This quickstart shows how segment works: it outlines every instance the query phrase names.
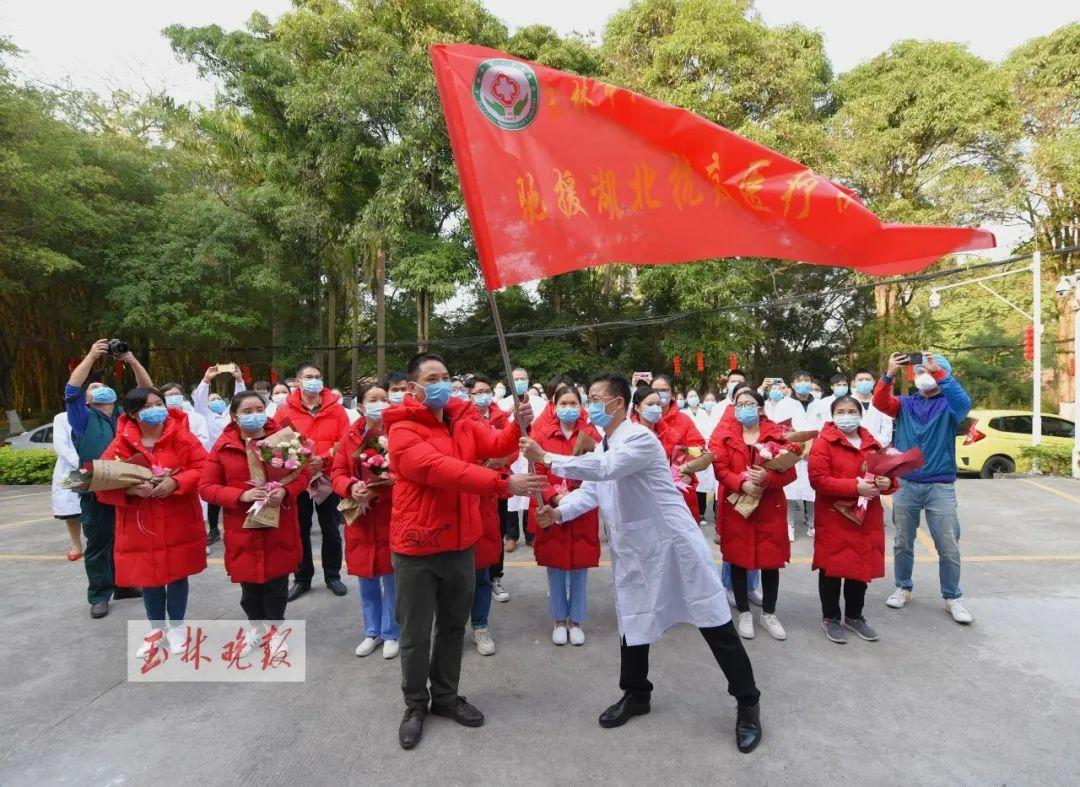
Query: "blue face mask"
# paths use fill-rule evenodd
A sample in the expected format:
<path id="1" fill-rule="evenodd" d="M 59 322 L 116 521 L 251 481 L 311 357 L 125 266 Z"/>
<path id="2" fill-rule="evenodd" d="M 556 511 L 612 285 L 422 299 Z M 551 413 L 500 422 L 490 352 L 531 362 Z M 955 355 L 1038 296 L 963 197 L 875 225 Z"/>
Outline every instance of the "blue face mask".
<path id="1" fill-rule="evenodd" d="M 663 412 L 663 407 L 660 405 L 651 405 L 643 408 L 641 412 L 642 417 L 647 421 L 654 424 L 660 420 Z"/>
<path id="2" fill-rule="evenodd" d="M 833 393 L 837 398 L 842 397 L 847 395 L 849 391 L 849 387 L 846 385 L 837 385 L 832 388 Z"/>
<path id="3" fill-rule="evenodd" d="M 224 413 L 227 408 L 227 403 L 221 399 L 209 401 L 209 409 L 214 413 L 219 415 Z"/>
<path id="4" fill-rule="evenodd" d="M 303 392 L 312 395 L 318 394 L 324 389 L 324 382 L 320 379 L 305 379 L 300 382 Z"/>
<path id="5" fill-rule="evenodd" d="M 854 390 L 860 395 L 865 396 L 871 394 L 875 385 L 873 381 L 861 380 L 854 383 Z"/>
<path id="6" fill-rule="evenodd" d="M 474 398 L 474 402 L 478 408 L 485 410 L 489 408 L 494 399 L 493 394 L 489 393 L 480 393 Z"/>
<path id="7" fill-rule="evenodd" d="M 182 408 L 184 401 L 184 397 L 179 394 L 174 394 L 166 396 L 165 401 L 167 408 Z"/>
<path id="8" fill-rule="evenodd" d="M 778 389 L 772 389 L 769 393 L 770 400 L 775 401 L 779 401 L 784 398 L 784 394 L 782 390 Z"/>
<path id="9" fill-rule="evenodd" d="M 661 391 L 657 392 L 660 399 L 660 402 L 663 407 L 667 407 L 671 401 L 671 393 L 668 391 Z"/>
<path id="10" fill-rule="evenodd" d="M 423 404 L 430 409 L 435 410 L 440 410 L 444 408 L 449 401 L 452 391 L 452 387 L 450 381 L 438 381 L 424 386 L 424 390 L 425 396 Z"/>
<path id="11" fill-rule="evenodd" d="M 156 426 L 161 424 L 168 418 L 168 411 L 166 407 L 161 406 L 148 407 L 138 412 L 138 420 L 149 426 Z"/>
<path id="12" fill-rule="evenodd" d="M 849 414 L 842 414 L 834 417 L 834 423 L 842 432 L 852 432 L 860 426 L 861 418 L 859 415 Z"/>
<path id="13" fill-rule="evenodd" d="M 759 416 L 756 405 L 745 405 L 736 407 L 735 412 L 736 419 L 744 426 L 755 426 L 759 421 Z"/>
<path id="14" fill-rule="evenodd" d="M 688 407 L 693 408 L 698 408 L 700 401 L 697 396 L 691 396 L 686 398 L 685 402 Z"/>
<path id="15" fill-rule="evenodd" d="M 524 395 L 528 389 L 528 379 L 522 380 L 514 380 L 514 388 L 517 395 L 520 396 Z"/>
<path id="16" fill-rule="evenodd" d="M 375 421 L 381 420 L 382 416 L 382 411 L 389 407 L 389 404 L 385 402 L 372 402 L 364 405 L 364 414 L 367 419 Z"/>
<path id="17" fill-rule="evenodd" d="M 242 430 L 250 432 L 258 431 L 264 427 L 267 421 L 267 416 L 264 411 L 259 413 L 251 413 L 238 415 L 237 420 L 238 424 Z"/>
<path id="18" fill-rule="evenodd" d="M 463 389 L 461 390 L 452 391 L 453 398 L 469 401 L 470 397 L 466 390 Z"/>
<path id="19" fill-rule="evenodd" d="M 589 402 L 587 406 L 587 410 L 589 422 L 599 429 L 604 429 L 613 419 L 612 415 L 606 412 L 606 402 Z"/>
<path id="20" fill-rule="evenodd" d="M 805 397 L 811 393 L 812 386 L 810 382 L 803 381 L 794 383 L 793 389 L 797 395 Z"/>
<path id="21" fill-rule="evenodd" d="M 110 387 L 106 386 L 101 386 L 91 391 L 91 398 L 94 404 L 108 404 L 115 403 L 117 396 L 116 391 Z"/>
<path id="22" fill-rule="evenodd" d="M 711 413 L 716 405 L 716 401 L 704 401 L 701 406 L 707 413 Z"/>
<path id="23" fill-rule="evenodd" d="M 567 425 L 573 425 L 579 420 L 580 414 L 580 409 L 577 407 L 560 407 L 555 411 L 560 422 Z"/>

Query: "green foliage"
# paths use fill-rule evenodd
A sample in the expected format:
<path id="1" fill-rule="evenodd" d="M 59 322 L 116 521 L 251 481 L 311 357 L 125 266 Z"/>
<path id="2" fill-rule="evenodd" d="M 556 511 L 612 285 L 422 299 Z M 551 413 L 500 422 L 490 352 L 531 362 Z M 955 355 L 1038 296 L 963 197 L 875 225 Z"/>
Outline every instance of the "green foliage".
<path id="1" fill-rule="evenodd" d="M 0 485 L 34 485 L 51 483 L 53 469 L 57 458 L 54 452 L 43 450 L 17 450 L 9 448 L 0 448 Z"/>
<path id="2" fill-rule="evenodd" d="M 1067 477 L 1071 476 L 1072 469 L 1072 452 L 1070 446 L 1040 444 L 1036 446 L 1027 446 L 1021 449 L 1020 453 L 1022 461 L 1023 472 L 1030 471 L 1032 466 L 1036 465 L 1040 473 Z"/>

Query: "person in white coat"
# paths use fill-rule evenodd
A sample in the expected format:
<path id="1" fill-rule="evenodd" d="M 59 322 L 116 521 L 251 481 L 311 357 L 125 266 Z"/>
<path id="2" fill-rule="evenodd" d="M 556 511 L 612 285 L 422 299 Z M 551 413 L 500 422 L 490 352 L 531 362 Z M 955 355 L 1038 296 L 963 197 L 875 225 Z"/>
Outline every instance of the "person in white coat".
<path id="1" fill-rule="evenodd" d="M 877 442 L 884 448 L 889 447 L 892 442 L 894 423 L 893 419 L 873 406 L 872 396 L 876 381 L 873 373 L 868 370 L 863 369 L 856 372 L 854 376 L 852 394 L 862 407 L 862 420 L 860 425 L 872 434 Z"/>
<path id="2" fill-rule="evenodd" d="M 194 414 L 205 422 L 205 437 L 192 430 L 201 441 L 208 452 L 212 449 L 231 420 L 227 402 L 217 392 L 211 392 L 210 383 L 218 374 L 231 373 L 234 379 L 234 395 L 246 390 L 241 369 L 234 363 L 222 367 L 213 364 L 207 368 L 203 378 L 193 391 L 192 396 Z M 208 522 L 207 555 L 210 545 L 220 541 L 221 533 L 219 525 L 220 507 L 202 502 L 204 519 Z"/>
<path id="3" fill-rule="evenodd" d="M 842 373 L 836 373 L 830 379 L 830 394 L 818 400 L 816 405 L 819 428 L 832 421 L 832 403 L 837 399 L 848 395 L 850 391 L 850 382 L 848 376 Z"/>
<path id="4" fill-rule="evenodd" d="M 719 422 L 719 416 L 714 417 L 712 413 L 715 408 L 715 395 L 707 391 L 705 397 L 711 396 L 714 403 L 713 407 L 705 407 L 702 399 L 696 389 L 691 388 L 686 391 L 685 398 L 686 407 L 683 411 L 693 420 L 699 432 L 707 441 L 713 430 Z M 695 475 L 698 481 L 697 492 L 697 499 L 700 516 L 699 526 L 707 526 L 706 516 L 708 501 L 708 495 L 715 494 L 717 487 L 717 481 L 711 465 Z"/>
<path id="5" fill-rule="evenodd" d="M 819 430 L 822 424 L 820 419 L 819 400 L 814 398 L 812 391 L 812 379 L 809 373 L 799 369 L 792 376 L 792 395 L 782 400 L 768 417 L 778 424 L 789 420 L 793 431 Z M 814 501 L 816 496 L 809 479 L 807 460 L 803 459 L 796 464 L 796 480 L 784 488 L 788 510 L 788 539 L 793 542 L 799 529 L 805 526 L 806 535 L 814 538 Z M 809 444 L 804 452 L 804 456 L 809 456 Z"/>
<path id="6" fill-rule="evenodd" d="M 290 391 L 289 387 L 284 383 L 280 382 L 273 385 L 269 399 L 266 405 L 266 412 L 269 418 L 273 418 L 278 408 L 284 406 Z"/>
<path id="7" fill-rule="evenodd" d="M 78 455 L 73 443 L 72 434 L 66 412 L 56 414 L 53 420 L 53 446 L 57 456 L 52 478 L 51 493 L 51 504 L 54 517 L 65 522 L 71 543 L 67 558 L 71 561 L 77 560 L 82 556 L 81 527 L 81 503 L 77 493 L 63 487 L 62 483 L 70 473 L 78 469 L 80 465 Z"/>
<path id="8" fill-rule="evenodd" d="M 698 626 L 728 682 L 728 692 L 738 700 L 736 736 L 739 751 L 751 752 L 761 740 L 760 694 L 754 679 L 751 663 L 736 633 L 711 550 L 672 479 L 667 457 L 660 442 L 649 429 L 626 418 L 631 395 L 629 379 L 619 374 L 603 374 L 590 383 L 587 408 L 590 422 L 604 433 L 603 444 L 593 452 L 574 457 L 548 454 L 531 438 L 521 438 L 522 454 L 533 461 L 547 465 L 556 476 L 583 481 L 579 488 L 538 509 L 537 521 L 541 528 L 575 518 L 598 506 L 605 522 L 612 565 L 619 632 L 622 638 L 620 687 L 624 696 L 600 715 L 599 722 L 605 729 L 620 726 L 634 716 L 649 713 L 653 686 L 648 677 L 650 644 L 678 622 Z"/>
<path id="9" fill-rule="evenodd" d="M 206 448 L 213 445 L 210 439 L 207 419 L 199 413 L 195 409 L 185 396 L 183 386 L 177 382 L 168 382 L 161 387 L 159 391 L 164 395 L 166 407 L 172 410 L 181 410 L 187 417 L 189 430 L 200 442 Z"/>
<path id="10" fill-rule="evenodd" d="M 525 523 L 530 502 L 528 497 L 515 496 L 506 501 L 507 517 L 505 522 L 504 550 L 512 553 L 517 547 L 519 539 L 524 538 L 527 546 L 531 546 L 535 537 L 527 531 Z M 512 370 L 512 394 L 497 400 L 497 404 L 504 412 L 512 413 L 515 394 L 519 399 L 524 397 L 529 403 L 535 416 L 539 416 L 547 407 L 547 402 L 530 389 L 528 372 L 523 368 L 519 367 Z M 528 473 L 528 462 L 520 455 L 510 467 L 510 472 L 515 474 Z M 501 582 L 498 591 L 501 596 L 509 597 Z M 498 383 L 494 391 L 500 390 Z"/>

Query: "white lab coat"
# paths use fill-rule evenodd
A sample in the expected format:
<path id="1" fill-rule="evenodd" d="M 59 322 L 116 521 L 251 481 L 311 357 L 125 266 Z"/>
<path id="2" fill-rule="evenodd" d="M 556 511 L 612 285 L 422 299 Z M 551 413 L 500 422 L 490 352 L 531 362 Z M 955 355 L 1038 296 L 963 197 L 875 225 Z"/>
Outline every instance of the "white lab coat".
<path id="1" fill-rule="evenodd" d="M 699 432 L 704 438 L 707 445 L 715 427 L 719 423 L 718 419 L 699 406 L 696 411 L 689 408 L 682 411 L 692 419 Z M 697 491 L 701 493 L 711 493 L 717 491 L 718 483 L 711 465 L 695 475 L 698 481 Z M 719 409 L 714 407 L 714 413 Z"/>
<path id="2" fill-rule="evenodd" d="M 57 517 L 80 517 L 81 507 L 79 495 L 75 492 L 62 486 L 62 481 L 72 472 L 78 469 L 80 465 L 77 452 L 73 444 L 72 434 L 66 412 L 55 415 L 53 422 L 53 446 L 57 456 L 52 478 L 51 493 L 52 514 Z"/>
<path id="3" fill-rule="evenodd" d="M 207 451 L 211 450 L 232 418 L 228 410 L 219 415 L 210 410 L 209 405 L 210 386 L 206 381 L 200 381 L 192 396 L 195 414 L 202 418 L 206 429 L 206 440 L 203 444 Z M 246 384 L 241 380 L 235 380 L 234 395 L 246 390 Z M 201 439 L 192 424 L 192 431 Z"/>
<path id="4" fill-rule="evenodd" d="M 860 403 L 863 407 L 863 414 L 861 422 L 861 426 L 869 431 L 883 448 L 888 447 L 892 441 L 894 425 L 893 419 L 873 406 L 872 402 L 859 399 Z"/>
<path id="5" fill-rule="evenodd" d="M 531 499 L 527 496 L 516 496 L 508 499 L 507 506 L 508 511 L 528 511 Z M 534 418 L 538 417 L 547 406 L 547 402 L 539 397 L 529 395 L 528 401 L 533 411 Z M 520 455 L 510 467 L 510 472 L 514 474 L 528 473 L 528 461 Z M 512 396 L 507 396 L 497 402 L 500 409 L 512 415 L 514 399 Z"/>
<path id="6" fill-rule="evenodd" d="M 554 456 L 550 468 L 556 476 L 584 481 L 580 487 L 564 497 L 558 506 L 565 521 L 598 507 L 606 526 L 612 563 L 619 630 L 629 646 L 654 642 L 669 628 L 681 622 L 701 627 L 723 626 L 731 619 L 726 597 L 711 550 L 672 479 L 667 456 L 655 435 L 642 425 L 626 420 L 608 437 L 608 451 L 599 446 L 594 452 L 577 457 Z"/>
<path id="7" fill-rule="evenodd" d="M 790 419 L 792 430 L 797 431 L 821 429 L 818 405 L 821 400 L 815 400 L 805 409 L 802 404 L 792 397 L 786 397 L 778 402 L 767 401 L 766 406 L 766 415 L 773 421 L 779 423 Z M 784 487 L 786 500 L 814 501 L 815 494 L 809 480 L 807 460 L 805 458 L 796 464 L 796 480 Z"/>

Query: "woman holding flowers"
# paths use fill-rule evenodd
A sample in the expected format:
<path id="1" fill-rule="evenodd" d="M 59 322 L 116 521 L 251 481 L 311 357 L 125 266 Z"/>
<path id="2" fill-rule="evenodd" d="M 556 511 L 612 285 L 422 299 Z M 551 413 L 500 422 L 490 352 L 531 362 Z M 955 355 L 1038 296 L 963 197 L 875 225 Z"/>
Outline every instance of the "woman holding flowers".
<path id="1" fill-rule="evenodd" d="M 266 404 L 255 391 L 243 391 L 233 396 L 229 406 L 230 420 L 203 466 L 199 487 L 201 497 L 224 511 L 224 567 L 232 582 L 241 585 L 241 607 L 253 625 L 278 624 L 285 618 L 289 574 L 299 562 L 302 555 L 296 500 L 310 482 L 310 471 L 302 461 L 312 452 L 298 440 L 278 452 L 276 465 L 265 461 L 259 443 L 280 431 L 281 427 L 266 415 Z M 278 510 L 277 527 L 245 527 L 252 507 L 259 504 Z M 253 473 L 253 465 L 262 469 Z M 276 477 L 281 481 L 267 481 Z"/>
<path id="2" fill-rule="evenodd" d="M 775 614 L 778 595 L 779 571 L 790 559 L 790 543 L 787 537 L 786 504 L 783 487 L 795 479 L 794 466 L 782 471 L 770 470 L 760 466 L 765 443 L 785 444 L 781 428 L 764 416 L 764 399 L 757 391 L 744 387 L 736 390 L 733 406 L 736 425 L 714 432 L 713 443 L 715 450 L 714 467 L 723 500 L 721 546 L 724 560 L 731 564 L 732 587 L 738 611 L 737 629 L 743 638 L 754 638 L 754 624 L 749 608 L 747 571 L 760 568 L 763 595 L 761 622 L 771 636 L 779 640 L 786 639 L 786 633 Z M 757 502 L 753 510 L 745 514 L 734 506 L 726 497 L 731 493 L 740 493 Z"/>
<path id="3" fill-rule="evenodd" d="M 188 598 L 188 577 L 206 568 L 206 537 L 197 487 L 207 452 L 188 428 L 186 414 L 167 409 L 161 391 L 150 387 L 136 387 L 125 395 L 115 437 L 102 454 L 102 459 L 121 459 L 150 468 L 154 478 L 124 489 L 95 492 L 100 503 L 116 507 L 114 558 L 117 586 L 142 587 L 142 598 L 152 629 L 148 642 L 166 637 L 172 653 L 182 653 L 186 636 L 184 624 Z M 166 623 L 172 623 L 165 634 Z"/>
<path id="4" fill-rule="evenodd" d="M 862 615 L 867 586 L 871 579 L 884 576 L 884 517 L 880 495 L 896 492 L 899 482 L 883 476 L 868 477 L 865 469 L 868 455 L 883 450 L 871 433 L 861 426 L 862 404 L 851 396 L 841 396 L 831 402 L 831 420 L 825 423 L 811 450 L 808 463 L 810 482 L 816 493 L 815 508 L 816 535 L 812 568 L 819 571 L 819 595 L 822 607 L 822 630 L 828 639 L 841 645 L 846 642 L 845 627 L 866 641 L 876 641 L 878 636 Z M 846 601 L 842 625 L 840 602 L 841 590 Z M 864 499 L 863 512 L 855 510 Z"/>
<path id="5" fill-rule="evenodd" d="M 365 384 L 359 389 L 357 401 L 362 417 L 353 424 L 335 451 L 332 472 L 332 485 L 335 493 L 345 501 L 345 555 L 348 573 L 358 577 L 359 590 L 365 637 L 355 650 L 357 656 L 368 656 L 382 643 L 382 657 L 389 660 L 398 654 L 399 627 L 395 617 L 396 589 L 389 543 L 390 520 L 393 498 L 393 478 L 390 474 L 381 412 L 390 406 L 388 392 L 375 384 Z"/>

